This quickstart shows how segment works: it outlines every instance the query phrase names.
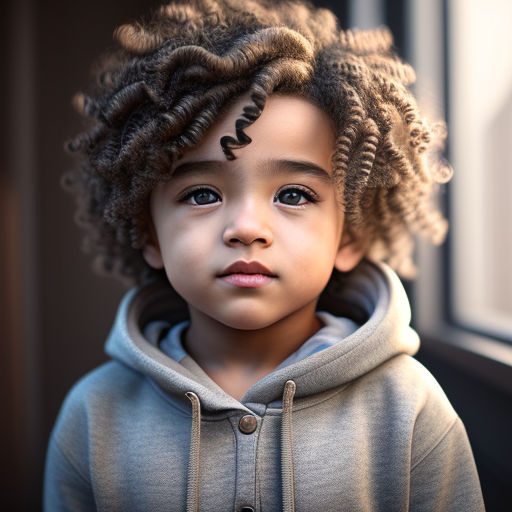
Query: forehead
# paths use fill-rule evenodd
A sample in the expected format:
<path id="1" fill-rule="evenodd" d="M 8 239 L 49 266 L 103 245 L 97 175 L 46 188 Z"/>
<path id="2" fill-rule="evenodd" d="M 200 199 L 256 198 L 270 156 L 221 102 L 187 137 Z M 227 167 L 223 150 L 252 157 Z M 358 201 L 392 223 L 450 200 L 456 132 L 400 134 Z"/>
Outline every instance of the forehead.
<path id="1" fill-rule="evenodd" d="M 177 164 L 179 165 L 189 162 L 219 160 L 227 164 L 254 163 L 263 160 L 281 159 L 310 162 L 332 173 L 332 160 L 335 144 L 335 131 L 333 122 L 323 110 L 305 99 L 296 96 L 272 95 L 267 100 L 261 116 L 243 131 L 253 140 L 247 146 L 233 151 L 236 159 L 228 163 L 220 145 L 220 138 L 227 135 L 235 137 L 235 123 L 241 116 L 244 106 L 253 104 L 248 96 L 241 97 L 229 107 L 209 129 L 199 145 L 185 153 Z"/>

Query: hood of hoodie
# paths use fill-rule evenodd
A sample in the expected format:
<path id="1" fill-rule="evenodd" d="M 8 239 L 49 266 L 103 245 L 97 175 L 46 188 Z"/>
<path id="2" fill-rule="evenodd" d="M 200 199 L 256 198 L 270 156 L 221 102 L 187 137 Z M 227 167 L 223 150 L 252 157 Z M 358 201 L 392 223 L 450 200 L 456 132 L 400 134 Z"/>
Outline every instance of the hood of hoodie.
<path id="1" fill-rule="evenodd" d="M 327 391 L 356 379 L 398 354 L 415 354 L 419 346 L 418 336 L 410 326 L 410 309 L 406 294 L 396 274 L 386 265 L 363 261 L 350 273 L 339 275 L 330 284 L 320 298 L 318 309 L 339 316 L 344 316 L 355 320 L 360 326 L 355 332 L 330 347 L 315 353 L 297 362 L 274 371 L 263 378 L 251 387 L 240 402 L 218 388 L 198 379 L 186 368 L 163 353 L 158 347 L 156 341 L 147 339 L 143 334 L 144 326 L 155 320 L 165 320 L 170 326 L 186 319 L 188 315 L 185 303 L 167 283 L 155 283 L 129 291 L 122 300 L 114 325 L 106 344 L 106 352 L 114 359 L 150 378 L 165 391 L 181 401 L 188 402 L 185 393 L 193 392 L 200 397 L 202 408 L 211 412 L 246 409 L 244 404 L 253 403 L 267 404 L 281 398 L 286 382 L 292 380 L 296 386 L 295 398 L 301 398 Z M 336 336 L 336 323 L 321 335 Z"/>

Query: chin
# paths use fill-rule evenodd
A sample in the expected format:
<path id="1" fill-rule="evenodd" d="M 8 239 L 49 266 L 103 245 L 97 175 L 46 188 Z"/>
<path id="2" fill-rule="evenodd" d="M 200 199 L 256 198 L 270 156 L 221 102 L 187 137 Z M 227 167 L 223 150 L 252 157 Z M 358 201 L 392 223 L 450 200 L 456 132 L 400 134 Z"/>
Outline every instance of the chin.
<path id="1" fill-rule="evenodd" d="M 279 322 L 280 318 L 266 314 L 257 315 L 253 310 L 252 312 L 246 308 L 244 308 L 243 312 L 238 313 L 234 313 L 212 316 L 215 320 L 224 325 L 233 329 L 248 331 L 253 331 L 263 329 Z"/>
<path id="2" fill-rule="evenodd" d="M 235 329 L 247 331 L 254 331 L 266 328 L 274 324 L 276 320 L 260 320 L 252 318 L 248 319 L 241 318 L 229 319 L 225 322 L 224 319 L 220 319 L 219 321 L 228 327 Z"/>

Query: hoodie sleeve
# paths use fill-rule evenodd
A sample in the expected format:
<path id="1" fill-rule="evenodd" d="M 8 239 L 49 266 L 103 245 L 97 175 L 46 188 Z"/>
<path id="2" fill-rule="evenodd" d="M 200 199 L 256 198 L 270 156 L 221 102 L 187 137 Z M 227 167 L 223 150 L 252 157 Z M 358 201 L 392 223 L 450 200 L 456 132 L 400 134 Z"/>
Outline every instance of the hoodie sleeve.
<path id="1" fill-rule="evenodd" d="M 44 503 L 43 510 L 46 512 L 58 512 L 71 511 L 75 512 L 96 511 L 90 483 L 81 473 L 58 444 L 53 436 L 49 444 L 46 463 L 44 486 Z"/>
<path id="2" fill-rule="evenodd" d="M 66 511 L 81 512 L 96 510 L 91 484 L 89 464 L 89 437 L 87 415 L 86 398 L 88 386 L 78 382 L 68 394 L 63 404 L 49 440 L 46 458 L 43 493 L 43 511 L 48 512 L 62 512 Z"/>
<path id="3" fill-rule="evenodd" d="M 410 486 L 410 512 L 429 511 L 450 512 L 448 511 L 480 512 L 485 511 L 478 475 L 465 429 L 460 419 L 456 417 L 439 441 L 412 466 Z"/>

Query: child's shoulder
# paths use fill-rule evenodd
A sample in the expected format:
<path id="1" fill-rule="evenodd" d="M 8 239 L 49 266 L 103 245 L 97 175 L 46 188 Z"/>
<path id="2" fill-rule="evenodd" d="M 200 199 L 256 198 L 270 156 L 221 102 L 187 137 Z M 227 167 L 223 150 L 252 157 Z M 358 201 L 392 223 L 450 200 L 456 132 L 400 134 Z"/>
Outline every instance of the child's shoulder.
<path id="1" fill-rule="evenodd" d="M 394 357 L 375 369 L 374 382 L 380 382 L 378 387 L 381 391 L 381 400 L 386 403 L 388 414 L 399 414 L 402 420 L 402 426 L 409 425 L 412 447 L 411 462 L 413 467 L 426 457 L 426 455 L 444 442 L 458 442 L 465 438 L 465 432 L 460 419 L 440 385 L 431 373 L 418 361 L 410 356 L 404 354 Z"/>
<path id="2" fill-rule="evenodd" d="M 164 415 L 168 416 L 171 409 L 176 418 L 187 414 L 187 410 L 183 403 L 188 406 L 188 401 L 184 396 L 182 401 L 173 399 L 162 390 L 155 381 L 139 372 L 116 360 L 111 360 L 90 371 L 77 381 L 68 392 L 62 406 L 54 428 L 54 433 L 80 431 L 87 436 L 91 435 L 90 429 L 100 431 L 122 426 L 126 423 L 133 422 L 133 417 L 143 411 L 145 416 L 149 418 L 157 419 Z"/>
<path id="3" fill-rule="evenodd" d="M 137 381 L 141 379 L 136 373 L 117 362 L 110 361 L 89 372 L 77 381 L 68 392 L 59 413 L 51 435 L 48 449 L 50 453 L 58 454 L 59 459 L 64 457 L 74 468 L 78 468 L 78 474 L 87 475 L 88 448 L 90 438 L 100 431 L 97 425 L 104 421 L 108 422 L 111 411 L 113 405 L 120 402 L 120 397 L 136 385 Z"/>
<path id="4" fill-rule="evenodd" d="M 455 421 L 456 413 L 438 382 L 428 369 L 412 356 L 401 354 L 392 358 L 376 369 L 375 379 L 384 379 L 384 386 L 394 389 L 395 394 L 405 403 L 411 404 L 416 410 L 418 415 L 422 414 L 431 410 L 445 418 L 448 422 Z"/>
<path id="5" fill-rule="evenodd" d="M 141 385 L 143 378 L 141 375 L 124 365 L 116 361 L 108 361 L 84 375 L 74 384 L 67 394 L 61 410 L 60 416 L 75 417 L 79 417 L 91 410 L 95 410 L 104 408 L 108 408 L 124 396 L 126 396 L 137 387 Z"/>

